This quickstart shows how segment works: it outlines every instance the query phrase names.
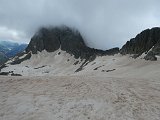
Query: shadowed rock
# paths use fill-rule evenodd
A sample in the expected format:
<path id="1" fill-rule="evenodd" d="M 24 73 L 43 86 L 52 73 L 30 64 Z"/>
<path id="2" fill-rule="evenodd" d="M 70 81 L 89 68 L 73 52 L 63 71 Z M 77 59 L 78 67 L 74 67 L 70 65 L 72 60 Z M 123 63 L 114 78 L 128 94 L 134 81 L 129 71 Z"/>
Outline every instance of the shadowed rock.
<path id="1" fill-rule="evenodd" d="M 87 47 L 81 35 L 78 31 L 65 26 L 60 26 L 62 27 L 46 28 L 41 28 L 32 38 L 27 48 L 26 47 L 26 52 L 28 52 L 32 51 L 33 54 L 35 54 L 39 51 L 45 50 L 48 52 L 53 52 L 59 49 L 60 48 L 70 54 L 74 55 L 75 58 L 89 59 L 91 56 L 100 55 L 110 55 L 115 54 L 119 52 L 119 48 L 115 48 L 110 50 L 105 51 L 91 48 Z"/>
<path id="2" fill-rule="evenodd" d="M 124 45 L 120 51 L 120 53 L 124 55 L 127 54 L 136 54 L 138 58 L 141 54 L 145 52 L 146 54 L 147 52 L 147 56 L 144 58 L 147 60 L 156 60 L 155 54 L 156 55 L 160 55 L 160 28 L 156 27 L 155 28 L 149 29 L 143 31 L 134 38 L 133 38 Z M 151 54 L 149 51 L 150 49 L 152 52 Z"/>
<path id="3" fill-rule="evenodd" d="M 146 60 L 156 61 L 157 59 L 153 51 L 152 51 L 148 52 L 148 54 L 143 58 Z"/>

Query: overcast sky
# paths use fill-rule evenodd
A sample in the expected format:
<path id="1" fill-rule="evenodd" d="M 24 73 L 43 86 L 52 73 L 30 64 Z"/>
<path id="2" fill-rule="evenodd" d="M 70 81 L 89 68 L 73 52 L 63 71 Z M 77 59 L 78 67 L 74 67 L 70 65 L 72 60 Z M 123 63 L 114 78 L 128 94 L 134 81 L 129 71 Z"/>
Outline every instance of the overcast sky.
<path id="1" fill-rule="evenodd" d="M 85 39 L 85 41 L 89 46 L 97 48 L 106 49 L 118 46 L 119 48 L 127 41 L 131 38 L 136 36 L 140 32 L 145 29 L 150 28 L 157 26 L 160 26 L 160 0 L 0 0 L 0 40 L 12 40 L 20 42 L 29 42 L 31 38 L 35 32 L 40 26 L 57 25 L 61 25 L 61 24 L 77 28 Z"/>

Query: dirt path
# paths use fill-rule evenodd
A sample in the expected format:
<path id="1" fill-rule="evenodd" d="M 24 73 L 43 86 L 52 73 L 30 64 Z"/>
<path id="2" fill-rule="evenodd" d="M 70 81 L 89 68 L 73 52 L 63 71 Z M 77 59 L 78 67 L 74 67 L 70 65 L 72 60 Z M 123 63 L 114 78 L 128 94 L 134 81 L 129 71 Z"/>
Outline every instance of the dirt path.
<path id="1" fill-rule="evenodd" d="M 20 77 L 0 77 L 0 120 L 160 120 L 160 81 L 153 80 L 139 79 L 128 78 L 96 77 L 74 76 L 66 76 L 62 77 L 34 77 L 30 78 Z"/>

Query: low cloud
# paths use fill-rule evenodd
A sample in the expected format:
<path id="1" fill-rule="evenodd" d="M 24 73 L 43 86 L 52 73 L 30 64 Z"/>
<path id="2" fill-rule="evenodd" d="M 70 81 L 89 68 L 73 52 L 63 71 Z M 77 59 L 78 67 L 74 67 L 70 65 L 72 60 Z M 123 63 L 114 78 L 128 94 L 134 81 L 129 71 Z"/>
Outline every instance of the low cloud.
<path id="1" fill-rule="evenodd" d="M 103 49 L 106 49 L 118 46 L 120 47 L 128 40 L 133 37 L 144 29 L 151 28 L 156 26 L 160 26 L 160 7 L 159 9 L 160 1 L 158 0 L 147 1 L 145 0 L 133 0 L 135 1 L 127 0 L 119 0 L 121 1 L 113 0 L 22 0 L 0 0 L 0 40 L 13 40 L 21 42 L 29 42 L 31 38 L 36 31 L 40 26 L 46 26 L 50 25 L 54 26 L 61 25 L 61 24 L 76 28 L 80 31 L 85 40 L 86 43 L 91 47 Z"/>

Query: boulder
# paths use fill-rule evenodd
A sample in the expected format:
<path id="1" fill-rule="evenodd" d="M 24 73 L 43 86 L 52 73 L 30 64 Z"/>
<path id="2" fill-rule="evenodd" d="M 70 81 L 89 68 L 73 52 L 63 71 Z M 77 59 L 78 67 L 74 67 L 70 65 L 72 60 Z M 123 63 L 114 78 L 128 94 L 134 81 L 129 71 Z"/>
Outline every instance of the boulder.
<path id="1" fill-rule="evenodd" d="M 145 60 L 156 61 L 157 59 L 157 58 L 153 52 L 151 50 L 144 58 Z"/>

